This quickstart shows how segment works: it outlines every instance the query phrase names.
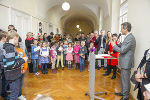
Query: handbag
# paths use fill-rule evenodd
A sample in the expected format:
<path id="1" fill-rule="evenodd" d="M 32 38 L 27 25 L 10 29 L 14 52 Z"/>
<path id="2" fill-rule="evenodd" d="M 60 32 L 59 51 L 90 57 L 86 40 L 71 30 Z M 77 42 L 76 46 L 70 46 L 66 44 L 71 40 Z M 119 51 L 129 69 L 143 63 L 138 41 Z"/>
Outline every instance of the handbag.
<path id="1" fill-rule="evenodd" d="M 137 73 L 137 71 L 134 71 L 133 75 L 131 77 L 131 79 L 130 79 L 133 84 L 137 84 L 138 82 L 136 80 L 135 76 Z"/>

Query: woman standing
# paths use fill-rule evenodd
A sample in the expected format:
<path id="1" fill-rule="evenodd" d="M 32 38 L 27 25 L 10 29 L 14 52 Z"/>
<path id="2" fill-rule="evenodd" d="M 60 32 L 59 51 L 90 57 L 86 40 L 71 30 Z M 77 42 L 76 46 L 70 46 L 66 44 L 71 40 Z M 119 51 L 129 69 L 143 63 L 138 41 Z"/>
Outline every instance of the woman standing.
<path id="1" fill-rule="evenodd" d="M 33 66 L 31 62 L 31 45 L 33 44 L 33 40 L 34 40 L 32 35 L 34 34 L 32 32 L 28 32 L 27 35 L 27 39 L 26 37 L 25 43 L 27 51 L 27 55 L 29 60 L 28 62 L 29 72 L 32 73 L 33 71 Z"/>
<path id="2" fill-rule="evenodd" d="M 107 60 L 107 66 L 108 64 L 107 69 L 107 70 L 105 74 L 103 75 L 105 76 L 109 75 L 111 73 L 111 69 L 113 69 L 113 75 L 111 79 L 115 79 L 116 78 L 116 74 L 118 62 L 119 53 L 113 50 L 113 47 L 111 43 L 110 44 L 108 54 L 109 54 L 114 57 L 118 59 L 115 59 Z M 117 45 L 117 36 L 118 38 L 117 34 L 113 34 L 112 37 L 112 41 L 114 41 Z"/>

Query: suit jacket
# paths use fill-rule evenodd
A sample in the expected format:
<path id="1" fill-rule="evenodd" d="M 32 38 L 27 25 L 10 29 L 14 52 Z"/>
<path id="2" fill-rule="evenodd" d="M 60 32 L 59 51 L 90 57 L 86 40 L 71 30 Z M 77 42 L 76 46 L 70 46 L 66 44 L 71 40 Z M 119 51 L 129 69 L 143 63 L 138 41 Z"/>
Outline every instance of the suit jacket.
<path id="1" fill-rule="evenodd" d="M 101 42 L 102 36 L 100 35 L 95 41 L 95 42 L 98 46 L 98 52 L 100 50 L 101 46 Z M 103 39 L 103 48 L 105 48 L 106 40 L 105 36 Z"/>
<path id="2" fill-rule="evenodd" d="M 113 47 L 113 51 L 114 50 L 120 53 L 119 56 L 119 64 L 120 68 L 127 69 L 133 68 L 134 66 L 134 55 L 136 46 L 136 42 L 135 38 L 132 34 L 131 32 L 129 35 L 127 35 L 123 42 L 120 46 L 120 47 L 116 45 Z"/>

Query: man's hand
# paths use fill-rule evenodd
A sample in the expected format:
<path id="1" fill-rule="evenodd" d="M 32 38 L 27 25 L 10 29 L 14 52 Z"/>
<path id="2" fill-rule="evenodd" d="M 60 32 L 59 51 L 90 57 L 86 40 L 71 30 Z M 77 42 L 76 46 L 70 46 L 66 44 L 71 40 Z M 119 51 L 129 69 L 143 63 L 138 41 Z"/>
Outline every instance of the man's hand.
<path id="1" fill-rule="evenodd" d="M 24 74 L 26 72 L 23 70 L 21 70 L 21 73 Z"/>
<path id="2" fill-rule="evenodd" d="M 142 78 L 144 78 L 141 74 L 137 73 L 135 76 L 137 82 L 142 82 Z"/>

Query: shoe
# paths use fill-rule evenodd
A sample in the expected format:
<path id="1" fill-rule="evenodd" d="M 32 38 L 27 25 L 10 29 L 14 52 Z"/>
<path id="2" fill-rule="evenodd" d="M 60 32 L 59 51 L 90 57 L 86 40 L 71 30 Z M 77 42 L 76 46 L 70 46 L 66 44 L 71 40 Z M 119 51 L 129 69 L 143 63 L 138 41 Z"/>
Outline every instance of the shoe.
<path id="1" fill-rule="evenodd" d="M 109 74 L 110 73 L 107 73 L 103 74 L 103 76 L 108 76 Z"/>
<path id="2" fill-rule="evenodd" d="M 42 70 L 42 74 L 45 74 L 44 70 Z"/>
<path id="3" fill-rule="evenodd" d="M 123 96 L 123 94 L 121 93 L 115 93 L 115 95 L 119 96 Z"/>
<path id="4" fill-rule="evenodd" d="M 62 70 L 64 70 L 64 67 L 62 67 Z"/>
<path id="5" fill-rule="evenodd" d="M 103 70 L 106 70 L 107 68 L 105 66 Z"/>
<path id="6" fill-rule="evenodd" d="M 55 74 L 58 72 L 54 69 L 52 69 L 52 73 Z"/>
<path id="7" fill-rule="evenodd" d="M 35 76 L 39 76 L 41 74 L 37 72 L 36 74 L 35 72 Z"/>
<path id="8" fill-rule="evenodd" d="M 58 70 L 57 66 L 56 69 L 57 70 Z"/>
<path id="9" fill-rule="evenodd" d="M 100 70 L 100 67 L 97 67 L 97 70 Z"/>
<path id="10" fill-rule="evenodd" d="M 129 98 L 123 98 L 123 97 L 119 100 L 129 100 Z"/>
<path id="11" fill-rule="evenodd" d="M 45 73 L 46 74 L 48 74 L 48 70 L 46 68 Z"/>
<path id="12" fill-rule="evenodd" d="M 114 74 L 111 79 L 115 79 L 116 77 Z"/>
<path id="13" fill-rule="evenodd" d="M 25 96 L 22 95 L 17 98 L 20 100 L 26 100 Z"/>

